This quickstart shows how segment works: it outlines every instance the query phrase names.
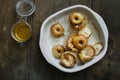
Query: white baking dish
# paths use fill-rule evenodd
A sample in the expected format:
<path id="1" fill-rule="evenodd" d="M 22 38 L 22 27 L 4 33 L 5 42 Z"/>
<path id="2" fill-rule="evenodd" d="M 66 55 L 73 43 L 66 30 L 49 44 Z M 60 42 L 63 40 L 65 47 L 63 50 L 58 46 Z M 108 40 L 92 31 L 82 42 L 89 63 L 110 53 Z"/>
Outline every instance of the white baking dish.
<path id="1" fill-rule="evenodd" d="M 40 38 L 39 45 L 42 53 L 44 57 L 47 61 L 49 63 L 58 69 L 64 72 L 66 72 L 70 73 L 79 71 L 84 69 L 94 64 L 103 58 L 106 53 L 108 45 L 108 31 L 105 23 L 101 16 L 100 16 L 95 12 L 89 8 L 83 5 L 76 5 L 69 7 L 59 11 L 48 17 L 43 23 L 41 27 L 40 34 Z M 53 57 L 52 52 L 52 48 L 55 44 L 60 43 L 58 44 L 63 44 L 64 39 L 67 38 L 68 33 L 67 32 L 67 31 L 65 32 L 65 36 L 62 37 L 57 39 L 51 36 L 50 29 L 51 25 L 55 22 L 59 22 L 64 26 L 65 30 L 66 30 L 67 30 L 68 27 L 65 26 L 69 26 L 69 19 L 68 17 L 71 12 L 80 12 L 86 15 L 89 20 L 93 22 L 94 28 L 90 28 L 92 29 L 92 32 L 95 38 L 94 39 L 92 38 L 90 39 L 89 44 L 91 44 L 91 45 L 98 41 L 101 41 L 103 43 L 104 47 L 100 54 L 96 56 L 90 61 L 82 65 L 77 65 L 77 63 L 74 67 L 70 68 L 66 68 L 60 65 L 60 60 L 57 59 Z"/>

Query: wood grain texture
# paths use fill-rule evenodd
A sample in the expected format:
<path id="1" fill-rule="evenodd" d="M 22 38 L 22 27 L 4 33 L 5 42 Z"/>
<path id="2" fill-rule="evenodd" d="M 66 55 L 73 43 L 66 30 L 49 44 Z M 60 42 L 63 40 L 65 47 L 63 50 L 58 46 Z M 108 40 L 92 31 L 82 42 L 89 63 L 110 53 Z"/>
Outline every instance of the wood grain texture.
<path id="1" fill-rule="evenodd" d="M 31 45 L 29 41 L 25 47 L 21 47 L 11 38 L 10 31 L 13 24 L 18 21 L 18 17 L 15 11 L 15 6 L 17 1 L 13 0 L 8 1 L 6 0 L 2 0 L 0 3 L 1 4 L 0 7 L 1 12 L 0 15 L 0 37 L 1 35 L 0 42 L 0 80 L 25 80 L 29 79 L 29 70 L 30 72 L 29 64 L 28 62 L 29 58 L 28 56 L 31 49 Z"/>
<path id="2" fill-rule="evenodd" d="M 86 79 L 85 78 L 86 71 L 82 71 L 82 73 L 76 73 L 73 75 L 64 73 L 58 70 L 46 62 L 41 53 L 39 46 L 39 42 L 40 28 L 43 21 L 49 16 L 57 11 L 58 11 L 64 8 L 68 7 L 72 5 L 79 4 L 83 4 L 89 6 L 90 6 L 90 0 L 64 0 L 66 1 L 60 0 L 42 0 L 44 1 L 38 0 L 32 0 L 34 1 L 36 6 L 36 10 L 34 14 L 29 17 L 28 18 L 28 22 L 32 27 L 32 37 L 26 44 L 26 46 L 22 47 L 21 47 L 11 38 L 10 31 L 12 27 L 12 25 L 18 21 L 18 16 L 15 10 L 15 6 L 18 0 L 0 0 L 0 37 L 1 35 L 0 40 L 0 80 L 56 80 L 69 79 L 70 80 L 74 79 L 79 80 L 80 76 L 82 79 Z"/>
<path id="3" fill-rule="evenodd" d="M 120 27 L 119 21 L 120 13 L 119 9 L 120 1 L 117 1 L 117 3 L 113 0 L 65 0 L 33 0 L 36 6 L 36 10 L 34 14 L 29 17 L 28 18 L 28 22 L 32 27 L 32 37 L 26 44 L 26 46 L 22 47 L 21 47 L 11 38 L 10 31 L 13 24 L 18 21 L 18 17 L 16 13 L 15 8 L 16 2 L 19 0 L 0 0 L 0 50 L 0 80 L 114 80 L 120 80 L 119 76 L 120 72 L 119 62 L 120 58 L 120 53 L 119 55 L 120 49 L 120 35 L 119 37 L 120 31 Z M 92 1 L 92 9 L 99 13 L 104 19 L 108 27 L 110 33 L 109 44 L 107 54 L 104 58 L 94 65 L 84 70 L 72 74 L 68 74 L 60 71 L 49 64 L 47 63 L 42 55 L 39 47 L 39 43 L 40 29 L 43 22 L 47 17 L 56 12 L 64 8 L 77 4 L 82 4 L 91 7 L 91 1 Z"/>
<path id="4" fill-rule="evenodd" d="M 105 21 L 109 31 L 109 43 L 108 50 L 104 58 L 96 64 L 90 68 L 87 72 L 92 74 L 91 75 L 87 74 L 87 78 L 91 80 L 120 80 L 120 63 L 119 65 L 120 57 L 120 53 L 119 55 L 120 49 L 120 34 L 119 36 L 120 32 L 120 25 L 119 23 L 120 13 L 119 9 L 120 5 L 120 0 L 116 1 L 110 0 L 91 0 L 93 1 L 92 4 L 92 9 L 101 15 Z"/>

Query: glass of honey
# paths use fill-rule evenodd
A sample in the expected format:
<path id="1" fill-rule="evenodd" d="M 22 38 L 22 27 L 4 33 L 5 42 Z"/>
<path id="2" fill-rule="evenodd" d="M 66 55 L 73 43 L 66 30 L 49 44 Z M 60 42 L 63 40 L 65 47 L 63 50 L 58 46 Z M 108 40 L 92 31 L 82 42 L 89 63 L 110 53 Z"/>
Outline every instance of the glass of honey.
<path id="1" fill-rule="evenodd" d="M 14 40 L 16 40 L 16 41 L 21 43 L 25 42 L 30 39 L 31 35 L 31 30 L 32 32 L 31 26 L 26 22 L 20 21 L 16 23 L 15 23 L 12 28 L 11 30 L 11 34 Z"/>
<path id="2" fill-rule="evenodd" d="M 30 0 L 21 0 L 17 2 L 16 7 L 16 11 L 19 17 L 19 21 L 17 22 L 12 26 L 11 33 L 12 38 L 19 43 L 24 43 L 30 39 L 31 38 L 31 34 L 32 30 L 31 26 L 27 21 L 27 17 L 34 13 L 35 9 L 35 7 L 34 3 Z"/>

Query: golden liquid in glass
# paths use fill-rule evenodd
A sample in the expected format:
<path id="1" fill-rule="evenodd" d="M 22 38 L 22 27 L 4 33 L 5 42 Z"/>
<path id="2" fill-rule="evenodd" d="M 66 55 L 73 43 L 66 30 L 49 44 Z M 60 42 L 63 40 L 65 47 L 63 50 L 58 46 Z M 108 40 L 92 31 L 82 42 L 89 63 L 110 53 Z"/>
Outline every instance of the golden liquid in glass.
<path id="1" fill-rule="evenodd" d="M 28 40 L 31 36 L 31 30 L 28 24 L 27 24 L 23 22 L 19 23 L 14 26 L 13 32 L 16 39 L 21 42 Z"/>

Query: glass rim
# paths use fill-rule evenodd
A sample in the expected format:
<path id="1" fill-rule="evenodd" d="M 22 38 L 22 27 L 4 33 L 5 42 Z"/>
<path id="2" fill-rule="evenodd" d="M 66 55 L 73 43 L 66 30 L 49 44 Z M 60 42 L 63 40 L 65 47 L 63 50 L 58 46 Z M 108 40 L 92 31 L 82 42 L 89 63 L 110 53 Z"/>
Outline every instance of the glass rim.
<path id="1" fill-rule="evenodd" d="M 16 11 L 18 15 L 23 16 L 29 16 L 33 14 L 36 8 L 34 3 L 32 2 L 34 1 L 26 0 L 21 0 L 17 2 L 16 7 Z M 30 7 L 30 11 L 29 9 L 26 13 L 24 12 L 20 12 L 20 9 L 19 9 L 22 4 L 24 4 L 25 3 L 29 4 L 31 8 Z M 23 14 L 24 13 L 26 14 Z"/>

